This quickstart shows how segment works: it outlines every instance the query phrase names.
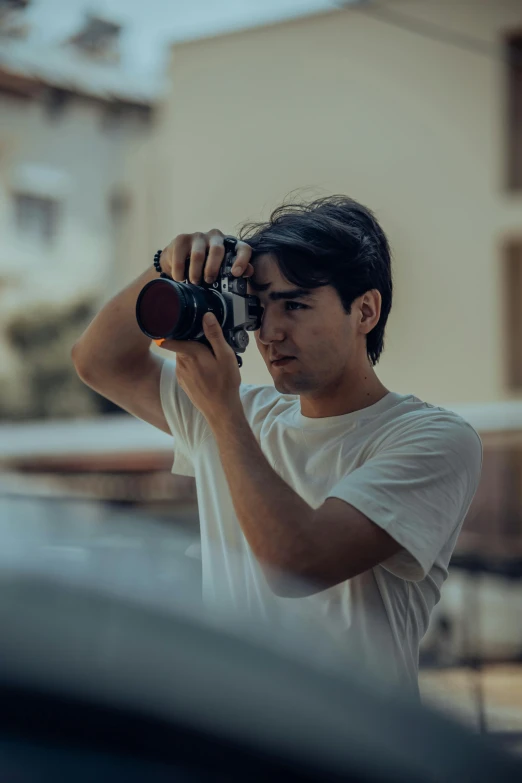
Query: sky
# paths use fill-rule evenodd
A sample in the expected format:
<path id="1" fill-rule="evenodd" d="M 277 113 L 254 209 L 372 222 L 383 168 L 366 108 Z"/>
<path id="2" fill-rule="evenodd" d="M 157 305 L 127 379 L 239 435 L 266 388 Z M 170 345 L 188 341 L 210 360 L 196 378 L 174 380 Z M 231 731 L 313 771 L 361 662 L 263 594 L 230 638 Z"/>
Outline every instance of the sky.
<path id="1" fill-rule="evenodd" d="M 144 0 L 48 0 L 34 0 L 27 14 L 32 26 L 32 37 L 36 45 L 45 47 L 61 41 L 77 31 L 86 13 L 91 13 L 126 26 L 121 45 L 122 65 L 129 71 L 145 71 L 152 75 L 162 70 L 168 53 L 166 45 L 170 42 L 183 41 L 333 9 L 339 6 L 338 0 Z"/>

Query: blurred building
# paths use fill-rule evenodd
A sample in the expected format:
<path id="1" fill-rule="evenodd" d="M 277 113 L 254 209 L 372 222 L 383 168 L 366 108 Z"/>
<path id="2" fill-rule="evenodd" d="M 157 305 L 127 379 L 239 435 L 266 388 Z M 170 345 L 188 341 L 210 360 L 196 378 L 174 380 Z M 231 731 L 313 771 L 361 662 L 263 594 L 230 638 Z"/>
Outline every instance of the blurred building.
<path id="1" fill-rule="evenodd" d="M 75 408 L 70 382 L 55 409 L 36 405 L 32 385 L 45 386 L 45 367 L 33 381 L 27 377 L 28 366 L 44 360 L 55 383 L 66 377 L 71 345 L 105 297 L 116 287 L 114 259 L 130 252 L 126 242 L 126 225 L 137 182 L 132 172 L 132 162 L 138 160 L 152 125 L 155 92 L 128 77 L 119 66 L 119 46 L 125 31 L 117 24 L 92 16 L 86 18 L 75 34 L 64 39 L 58 47 L 34 46 L 23 12 L 27 3 L 1 3 L 0 26 L 0 261 L 0 409 L 5 417 L 54 415 L 93 412 L 86 401 Z M 53 335 L 62 342 L 54 346 Z"/>

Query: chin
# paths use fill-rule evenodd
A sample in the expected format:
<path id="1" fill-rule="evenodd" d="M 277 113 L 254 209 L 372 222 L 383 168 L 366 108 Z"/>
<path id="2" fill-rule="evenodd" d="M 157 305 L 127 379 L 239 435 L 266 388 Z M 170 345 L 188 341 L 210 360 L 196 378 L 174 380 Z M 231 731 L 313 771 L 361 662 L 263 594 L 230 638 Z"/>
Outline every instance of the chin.
<path id="1" fill-rule="evenodd" d="M 276 377 L 278 378 L 273 378 L 274 386 L 278 392 L 286 394 L 299 394 L 301 390 L 301 385 L 295 378 L 283 377 Z"/>
<path id="2" fill-rule="evenodd" d="M 287 383 L 282 383 L 280 378 L 276 378 L 278 379 L 273 379 L 275 389 L 280 393 L 289 394 L 293 393 L 288 387 Z"/>

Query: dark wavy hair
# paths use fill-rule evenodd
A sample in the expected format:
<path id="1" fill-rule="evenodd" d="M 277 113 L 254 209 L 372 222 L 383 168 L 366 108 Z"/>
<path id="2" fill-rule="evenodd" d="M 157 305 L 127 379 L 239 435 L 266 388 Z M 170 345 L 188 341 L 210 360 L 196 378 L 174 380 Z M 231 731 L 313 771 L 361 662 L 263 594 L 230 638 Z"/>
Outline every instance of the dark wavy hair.
<path id="1" fill-rule="evenodd" d="M 384 331 L 392 303 L 392 283 L 391 254 L 388 240 L 372 211 L 354 200 L 343 195 L 335 195 L 317 199 L 308 203 L 285 203 L 274 210 L 267 222 L 249 223 L 242 226 L 238 236 L 253 248 L 252 262 L 260 254 L 269 253 L 275 257 L 282 274 L 288 281 L 300 287 L 311 289 L 331 284 L 337 291 L 346 314 L 351 314 L 351 306 L 355 299 L 372 289 L 380 290 L 382 303 L 379 321 L 367 336 L 367 353 L 373 366 L 377 363 L 384 346 Z"/>

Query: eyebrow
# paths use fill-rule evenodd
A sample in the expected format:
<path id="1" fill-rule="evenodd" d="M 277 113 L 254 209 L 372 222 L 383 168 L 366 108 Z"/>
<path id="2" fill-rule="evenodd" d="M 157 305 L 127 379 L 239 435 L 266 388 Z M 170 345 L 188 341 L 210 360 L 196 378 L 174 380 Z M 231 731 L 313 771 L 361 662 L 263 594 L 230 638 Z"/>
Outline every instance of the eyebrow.
<path id="1" fill-rule="evenodd" d="M 298 288 L 290 290 L 277 292 L 271 292 L 268 298 L 272 301 L 287 300 L 285 299 L 291 300 L 299 298 L 313 298 L 314 294 L 309 289 Z M 248 282 L 252 290 L 261 292 L 269 289 L 271 284 L 270 283 L 264 284 L 256 283 L 249 279 Z"/>

